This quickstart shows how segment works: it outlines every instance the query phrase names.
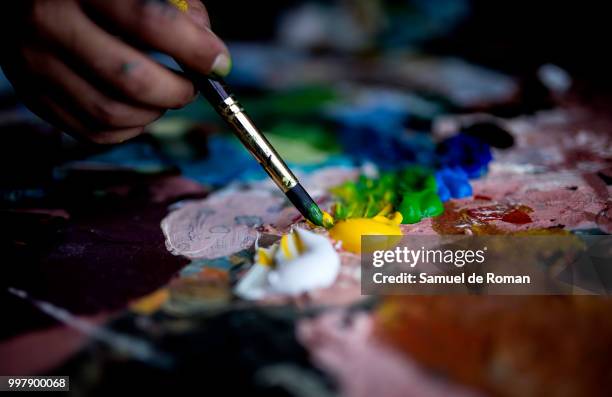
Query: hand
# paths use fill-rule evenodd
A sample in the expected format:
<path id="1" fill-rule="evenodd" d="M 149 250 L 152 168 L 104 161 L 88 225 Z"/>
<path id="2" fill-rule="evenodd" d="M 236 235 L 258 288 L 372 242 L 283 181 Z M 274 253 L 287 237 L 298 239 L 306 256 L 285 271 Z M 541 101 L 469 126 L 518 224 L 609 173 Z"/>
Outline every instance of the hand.
<path id="1" fill-rule="evenodd" d="M 20 0 L 5 7 L 2 18 L 9 18 L 0 22 L 5 30 L 1 64 L 7 76 L 26 105 L 41 117 L 72 134 L 99 143 L 111 143 L 120 142 L 140 134 L 146 125 L 157 119 L 169 108 L 179 108 L 194 100 L 196 93 L 193 84 L 182 76 L 161 66 L 137 48 L 153 49 L 168 54 L 178 62 L 197 72 L 227 75 L 231 66 L 229 54 L 223 42 L 211 31 L 207 12 L 199 0 L 187 0 L 188 10 L 184 12 L 162 0 Z"/>

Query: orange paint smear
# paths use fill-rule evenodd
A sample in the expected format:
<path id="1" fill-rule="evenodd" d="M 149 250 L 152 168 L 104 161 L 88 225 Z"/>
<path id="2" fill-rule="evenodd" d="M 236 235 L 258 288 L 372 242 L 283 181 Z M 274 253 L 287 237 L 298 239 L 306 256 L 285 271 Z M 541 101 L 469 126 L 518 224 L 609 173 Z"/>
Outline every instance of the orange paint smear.
<path id="1" fill-rule="evenodd" d="M 492 221 L 501 221 L 516 225 L 524 225 L 532 222 L 532 218 L 529 215 L 533 210 L 529 207 L 523 205 L 515 206 L 500 204 L 491 205 L 468 209 L 460 209 L 452 202 L 445 203 L 445 210 L 443 214 L 432 219 L 432 226 L 433 230 L 442 235 L 462 234 L 489 235 L 511 234 L 515 235 L 530 234 L 562 234 L 567 233 L 562 229 L 558 228 L 538 229 L 533 229 L 528 231 L 514 232 L 504 230 L 495 225 L 491 224 Z"/>
<path id="2" fill-rule="evenodd" d="M 157 290 L 152 293 L 141 298 L 135 302 L 130 305 L 130 309 L 135 312 L 140 314 L 149 315 L 157 311 L 169 298 L 169 291 L 165 288 Z"/>
<path id="3" fill-rule="evenodd" d="M 545 297 L 523 296 L 456 296 L 450 297 L 399 296 L 386 298 L 375 314 L 375 328 L 378 339 L 415 359 L 422 365 L 459 382 L 476 388 L 490 395 L 505 396 L 550 395 L 600 395 L 603 386 L 610 387 L 608 358 L 612 352 L 612 343 L 608 343 L 612 330 L 612 320 L 608 314 L 612 308 L 612 301 L 598 297 L 578 296 L 551 296 Z"/>

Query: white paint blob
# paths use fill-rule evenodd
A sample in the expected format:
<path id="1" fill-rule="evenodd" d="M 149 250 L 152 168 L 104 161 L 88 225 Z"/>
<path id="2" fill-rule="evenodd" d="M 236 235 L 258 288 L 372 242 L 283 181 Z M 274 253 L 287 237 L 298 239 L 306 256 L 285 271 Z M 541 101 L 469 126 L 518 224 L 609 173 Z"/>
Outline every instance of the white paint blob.
<path id="1" fill-rule="evenodd" d="M 340 258 L 329 240 L 325 237 L 303 229 L 296 228 L 292 233 L 282 236 L 281 241 L 266 249 L 258 248 L 254 264 L 236 286 L 235 291 L 236 295 L 244 299 L 253 300 L 262 298 L 269 294 L 284 295 L 296 295 L 316 289 L 329 287 L 335 280 L 340 270 Z"/>

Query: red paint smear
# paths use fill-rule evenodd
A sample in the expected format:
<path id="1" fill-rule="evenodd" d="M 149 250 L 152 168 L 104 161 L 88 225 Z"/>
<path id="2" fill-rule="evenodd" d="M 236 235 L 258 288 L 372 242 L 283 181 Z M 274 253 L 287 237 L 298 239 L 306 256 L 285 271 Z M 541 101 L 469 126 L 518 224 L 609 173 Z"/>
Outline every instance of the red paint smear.
<path id="1" fill-rule="evenodd" d="M 532 220 L 528 214 L 523 211 L 516 209 L 504 215 L 501 219 L 502 221 L 515 224 L 523 224 L 530 223 L 533 221 Z"/>
<path id="2" fill-rule="evenodd" d="M 500 220 L 508 223 L 519 224 L 524 224 L 532 222 L 532 220 L 528 214 L 530 210 L 529 208 L 524 206 L 514 207 L 509 207 L 501 204 L 499 205 L 495 205 L 476 208 L 467 210 L 466 212 L 468 216 L 481 222 Z"/>
<path id="3" fill-rule="evenodd" d="M 500 220 L 507 213 L 508 207 L 504 205 L 495 205 L 491 206 L 488 206 L 471 209 L 466 210 L 467 215 L 475 219 L 483 222 L 495 220 Z"/>
<path id="4" fill-rule="evenodd" d="M 478 194 L 474 196 L 474 200 L 482 200 L 491 201 L 492 199 L 491 197 L 484 195 L 478 195 Z"/>

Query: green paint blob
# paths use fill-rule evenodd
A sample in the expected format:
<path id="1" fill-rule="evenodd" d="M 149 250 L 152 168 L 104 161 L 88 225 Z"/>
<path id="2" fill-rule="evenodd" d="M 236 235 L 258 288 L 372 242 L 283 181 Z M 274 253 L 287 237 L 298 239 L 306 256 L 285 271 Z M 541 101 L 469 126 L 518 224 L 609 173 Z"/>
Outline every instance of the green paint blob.
<path id="1" fill-rule="evenodd" d="M 433 173 L 427 169 L 416 165 L 396 172 L 384 172 L 376 179 L 361 176 L 355 181 L 347 182 L 330 190 L 337 198 L 334 215 L 337 220 L 362 217 L 371 218 L 390 205 L 393 211 L 399 211 L 403 217 L 402 223 L 416 223 L 425 218 L 439 215 L 445 210 L 437 192 L 437 185 Z"/>
<path id="2" fill-rule="evenodd" d="M 237 98 L 247 113 L 261 129 L 262 123 L 275 121 L 281 118 L 296 118 L 303 119 L 313 117 L 320 117 L 321 108 L 338 100 L 339 95 L 332 87 L 319 85 L 307 85 L 263 94 L 238 93 Z M 172 116 L 185 118 L 195 122 L 212 122 L 223 125 L 213 107 L 204 100 L 197 100 L 178 110 L 171 110 L 167 113 Z"/>
<path id="3" fill-rule="evenodd" d="M 317 124 L 306 124 L 290 122 L 281 122 L 266 130 L 266 131 L 276 136 L 280 136 L 291 139 L 298 139 L 320 150 L 331 153 L 339 153 L 342 149 L 335 136 L 332 132 Z"/>
<path id="4" fill-rule="evenodd" d="M 417 167 L 410 167 L 398 173 L 397 177 L 398 181 L 398 191 L 401 198 L 395 208 L 403 215 L 403 223 L 416 223 L 425 218 L 440 215 L 444 210 L 443 204 L 437 193 L 437 184 L 433 173 L 425 168 Z"/>
<path id="5" fill-rule="evenodd" d="M 294 163 L 306 165 L 322 163 L 329 159 L 331 155 L 340 153 L 341 149 L 335 138 L 334 134 L 317 125 L 305 125 L 286 122 L 277 124 L 265 131 L 265 135 L 284 160 Z"/>
<path id="6" fill-rule="evenodd" d="M 313 85 L 294 88 L 268 94 L 252 98 L 244 97 L 241 101 L 247 113 L 258 119 L 268 117 L 300 117 L 307 116 L 318 113 L 324 106 L 337 99 L 337 94 L 331 87 Z"/>

